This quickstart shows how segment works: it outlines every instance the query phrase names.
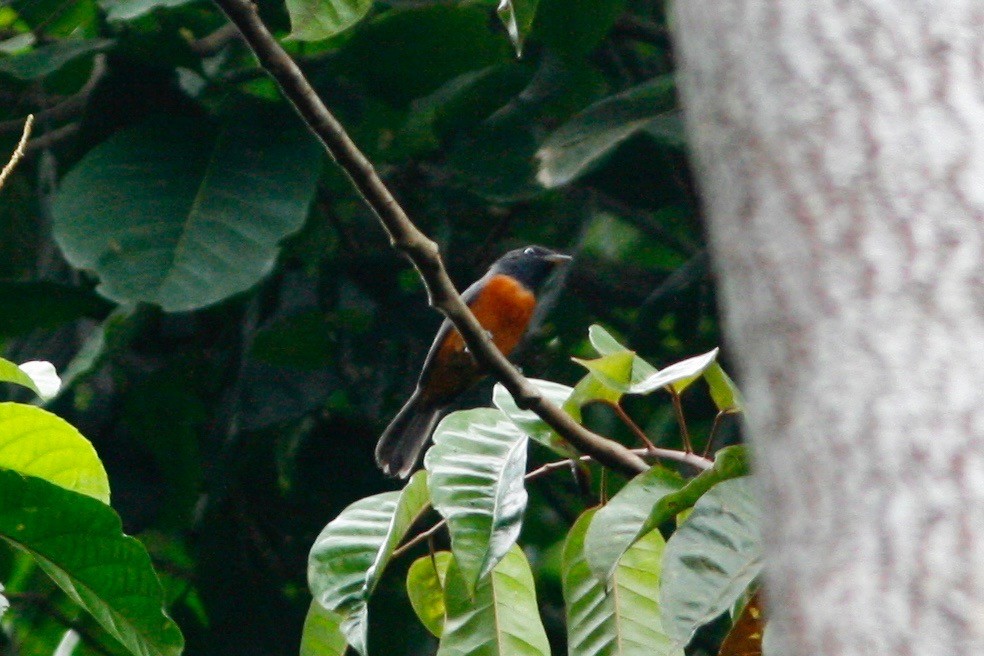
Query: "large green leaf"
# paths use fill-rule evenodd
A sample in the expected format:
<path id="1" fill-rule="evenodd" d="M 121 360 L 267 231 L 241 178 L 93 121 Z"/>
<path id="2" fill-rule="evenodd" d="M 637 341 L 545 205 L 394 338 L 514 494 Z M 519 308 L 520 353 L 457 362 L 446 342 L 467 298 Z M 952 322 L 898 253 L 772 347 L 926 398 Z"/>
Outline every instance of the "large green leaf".
<path id="1" fill-rule="evenodd" d="M 352 504 L 324 528 L 312 547 L 309 558 L 308 575 L 309 586 L 316 601 L 326 608 L 342 615 L 341 629 L 350 645 L 365 656 L 367 652 L 368 600 L 393 552 L 415 520 L 428 504 L 426 472 L 418 472 L 410 480 L 402 491 L 382 493 L 362 499 Z"/>
<path id="2" fill-rule="evenodd" d="M 714 465 L 691 480 L 680 490 L 658 498 L 648 511 L 648 516 L 638 529 L 634 540 L 638 540 L 668 520 L 691 507 L 709 490 L 715 485 L 723 481 L 745 476 L 749 473 L 746 449 L 745 445 L 736 445 L 722 448 L 715 454 Z"/>
<path id="3" fill-rule="evenodd" d="M 521 549 L 514 545 L 472 592 L 466 576 L 462 573 L 455 558 L 448 569 L 445 587 L 446 620 L 437 656 L 550 656 L 549 644 L 539 615 L 532 572 Z"/>
<path id="4" fill-rule="evenodd" d="M 286 7 L 290 17 L 292 29 L 290 37 L 305 41 L 314 41 L 329 38 L 355 25 L 367 14 L 372 5 L 372 0 L 286 0 Z"/>
<path id="5" fill-rule="evenodd" d="M 525 40 L 531 29 L 539 0 L 501 0 L 498 5 L 497 12 L 515 48 L 517 56 L 521 56 Z"/>
<path id="6" fill-rule="evenodd" d="M 7 57 L 0 58 L 0 74 L 5 74 L 23 80 L 33 80 L 53 73 L 74 59 L 108 49 L 115 42 L 105 39 L 74 39 L 61 41 L 37 48 L 25 53 Z"/>
<path id="7" fill-rule="evenodd" d="M 44 361 L 32 361 L 18 365 L 0 357 L 0 382 L 7 382 L 17 384 L 32 390 L 43 400 L 49 400 L 57 395 L 61 385 L 61 381 L 51 363 Z"/>
<path id="8" fill-rule="evenodd" d="M 760 509 L 754 496 L 752 482 L 748 476 L 718 483 L 696 503 L 691 514 L 670 538 L 664 558 L 663 583 L 660 594 L 666 632 L 681 646 L 687 643 L 698 628 L 729 609 L 760 572 L 762 565 L 762 545 L 759 527 Z"/>
<path id="9" fill-rule="evenodd" d="M 74 600 L 87 610 L 103 628 L 136 656 L 177 656 L 184 646 L 181 632 L 164 611 L 162 590 L 146 551 L 140 543 L 122 533 L 120 520 L 110 507 L 86 496 L 66 490 L 41 479 L 23 476 L 16 472 L 0 469 L 0 537 L 32 556 L 41 568 Z"/>
<path id="10" fill-rule="evenodd" d="M 562 574 L 564 598 L 567 612 L 568 652 L 571 656 L 683 656 L 683 650 L 675 646 L 663 630 L 660 607 L 657 601 L 660 582 L 660 567 L 665 544 L 661 535 L 655 531 L 631 547 L 624 555 L 612 575 L 610 590 L 592 573 L 585 556 L 585 535 L 596 520 L 596 509 L 585 511 L 572 528 L 564 545 Z"/>
<path id="11" fill-rule="evenodd" d="M 37 477 L 69 490 L 93 497 L 108 505 L 110 496 L 110 489 L 106 472 L 93 446 L 78 430 L 58 416 L 34 406 L 6 402 L 0 404 L 0 468 L 13 470 L 26 475 Z"/>
<path id="12" fill-rule="evenodd" d="M 275 264 L 279 241 L 302 226 L 320 169 L 321 152 L 313 138 L 294 123 L 287 124 L 261 110 L 245 109 L 218 130 L 212 130 L 201 121 L 155 119 L 120 132 L 88 153 L 63 180 L 53 204 L 55 238 L 72 265 L 95 270 L 102 280 L 98 292 L 118 302 L 147 302 L 159 304 L 167 311 L 186 311 L 211 304 L 255 285 Z"/>
<path id="13" fill-rule="evenodd" d="M 527 500 L 524 477 L 526 462 L 527 438 L 502 412 L 488 407 L 451 413 L 441 421 L 434 433 L 434 444 L 425 456 L 425 467 L 430 474 L 429 485 L 433 506 L 448 522 L 452 548 L 458 566 L 470 591 L 515 544 L 520 531 Z"/>
<path id="14" fill-rule="evenodd" d="M 316 600 L 312 600 L 303 626 L 299 656 L 343 656 L 348 646 L 340 627 L 342 619 L 338 614 L 325 608 Z"/>
<path id="15" fill-rule="evenodd" d="M 538 179 L 545 187 L 552 188 L 567 184 L 590 170 L 618 145 L 631 136 L 643 130 L 655 135 L 678 135 L 674 142 L 683 144 L 683 125 L 678 113 L 671 111 L 674 104 L 674 87 L 672 75 L 659 77 L 598 102 L 576 115 L 549 136 L 537 154 L 540 164 Z"/>
<path id="16" fill-rule="evenodd" d="M 564 457 L 571 457 L 577 454 L 574 449 L 534 412 L 530 410 L 521 410 L 516 404 L 512 396 L 501 383 L 497 383 L 493 390 L 492 399 L 494 404 L 523 432 L 530 438 L 549 448 Z M 573 391 L 570 387 L 547 380 L 529 379 L 530 383 L 534 385 L 544 396 L 547 400 L 556 405 L 561 406 L 567 401 Z"/>
<path id="17" fill-rule="evenodd" d="M 684 484 L 682 476 L 658 464 L 635 477 L 628 483 L 597 512 L 584 539 L 584 547 L 586 558 L 593 573 L 601 582 L 608 582 L 622 556 L 637 538 L 639 528 L 647 518 L 650 509 L 657 500 L 680 489 Z"/>
<path id="18" fill-rule="evenodd" d="M 444 598 L 445 581 L 452 558 L 451 552 L 442 551 L 420 557 L 408 569 L 406 584 L 409 599 L 412 607 L 420 621 L 434 636 L 441 638 L 446 612 Z"/>

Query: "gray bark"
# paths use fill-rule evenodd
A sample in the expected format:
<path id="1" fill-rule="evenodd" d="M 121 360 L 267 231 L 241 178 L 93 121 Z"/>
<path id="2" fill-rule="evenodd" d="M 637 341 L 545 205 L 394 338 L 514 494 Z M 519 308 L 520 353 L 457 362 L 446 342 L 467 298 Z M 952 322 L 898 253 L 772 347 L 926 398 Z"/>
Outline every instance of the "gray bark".
<path id="1" fill-rule="evenodd" d="M 964 0 L 676 0 L 675 23 L 682 95 L 720 283 L 726 331 L 749 406 L 747 419 L 763 494 L 768 567 L 766 579 L 776 656 L 825 654 L 984 655 L 984 2 Z"/>

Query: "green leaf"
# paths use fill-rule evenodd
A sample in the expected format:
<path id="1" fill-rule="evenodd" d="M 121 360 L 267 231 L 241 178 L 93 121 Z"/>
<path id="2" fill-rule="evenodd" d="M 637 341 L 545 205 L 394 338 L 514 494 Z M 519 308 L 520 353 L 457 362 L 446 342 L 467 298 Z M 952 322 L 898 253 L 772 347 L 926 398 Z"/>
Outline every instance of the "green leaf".
<path id="1" fill-rule="evenodd" d="M 418 618 L 433 635 L 440 638 L 443 632 L 446 611 L 444 599 L 444 591 L 447 572 L 452 559 L 452 552 L 441 551 L 423 556 L 413 563 L 408 571 L 406 585 L 410 603 Z"/>
<path id="2" fill-rule="evenodd" d="M 547 189 L 567 184 L 591 170 L 619 144 L 640 131 L 647 130 L 665 140 L 671 135 L 677 135 L 676 143 L 683 144 L 683 125 L 678 113 L 673 111 L 675 86 L 671 75 L 659 77 L 598 102 L 576 115 L 549 136 L 537 154 L 540 164 L 537 178 Z"/>
<path id="3" fill-rule="evenodd" d="M 112 306 L 89 290 L 73 286 L 41 281 L 26 282 L 10 281 L 1 281 L 0 286 L 0 306 L 8 310 L 0 314 L 0 337 L 9 336 L 20 336 L 36 329 L 50 329 L 82 317 L 102 318 L 109 312 Z M 16 307 L 16 311 L 9 310 Z"/>
<path id="4" fill-rule="evenodd" d="M 95 450 L 89 441 L 70 424 L 54 414 L 33 406 L 16 403 L 0 403 L 0 468 L 13 470 L 26 475 L 37 477 L 69 490 L 92 497 L 108 505 L 110 497 L 110 489 L 107 474 Z"/>
<path id="5" fill-rule="evenodd" d="M 109 506 L 86 496 L 66 490 L 41 479 L 23 476 L 16 472 L 0 469 L 0 537 L 31 556 L 65 593 L 89 612 L 102 627 L 136 656 L 177 656 L 184 646 L 181 632 L 162 609 L 163 593 L 146 551 L 138 541 L 123 534 L 119 518 Z"/>
<path id="6" fill-rule="evenodd" d="M 286 7 L 290 17 L 292 30 L 290 36 L 291 38 L 304 41 L 314 41 L 326 39 L 346 30 L 355 25 L 365 17 L 372 5 L 372 0 L 286 0 Z"/>
<path id="7" fill-rule="evenodd" d="M 612 574 L 610 591 L 592 572 L 585 557 L 585 535 L 596 520 L 596 509 L 587 510 L 575 523 L 564 544 L 562 576 L 565 605 L 567 612 L 568 653 L 577 656 L 683 656 L 683 650 L 675 646 L 663 630 L 660 607 L 657 601 L 660 582 L 660 566 L 665 545 L 661 535 L 655 531 L 638 542 L 626 552 Z"/>
<path id="8" fill-rule="evenodd" d="M 99 5 L 106 13 L 106 18 L 110 21 L 130 21 L 162 8 L 174 8 L 188 3 L 194 0 L 100 0 Z"/>
<path id="9" fill-rule="evenodd" d="M 70 39 L 43 46 L 21 54 L 0 58 L 0 74 L 5 74 L 21 80 L 32 80 L 44 77 L 58 71 L 66 64 L 77 58 L 106 50 L 114 44 L 114 40 L 100 39 Z"/>
<path id="10" fill-rule="evenodd" d="M 348 646 L 344 635 L 341 631 L 340 626 L 342 620 L 340 615 L 323 607 L 317 600 L 312 600 L 303 626 L 299 656 L 343 656 Z"/>
<path id="11" fill-rule="evenodd" d="M 738 387 L 723 369 L 716 360 L 704 370 L 703 375 L 708 384 L 712 399 L 720 412 L 733 412 L 742 410 L 743 402 Z"/>
<path id="12" fill-rule="evenodd" d="M 345 508 L 339 516 L 324 528 L 312 547 L 309 558 L 308 577 L 309 586 L 316 601 L 326 608 L 342 615 L 341 629 L 350 645 L 365 656 L 367 652 L 368 601 L 394 550 L 418 516 L 428 504 L 426 472 L 419 472 L 412 477 L 403 490 L 379 494 L 362 499 Z"/>
<path id="13" fill-rule="evenodd" d="M 530 438 L 564 457 L 576 457 L 576 451 L 532 410 L 520 410 L 511 395 L 505 387 L 498 382 L 493 389 L 492 398 L 494 405 L 500 409 L 518 428 Z M 544 396 L 547 400 L 556 405 L 562 406 L 573 392 L 573 388 L 547 380 L 529 379 L 530 383 L 534 385 Z"/>
<path id="14" fill-rule="evenodd" d="M 716 348 L 711 351 L 673 364 L 646 378 L 638 383 L 631 386 L 630 392 L 636 394 L 646 394 L 661 388 L 670 387 L 678 394 L 683 392 L 687 387 L 701 376 L 704 372 L 716 359 L 720 349 Z"/>
<path id="15" fill-rule="evenodd" d="M 467 576 L 460 571 L 456 558 L 452 560 L 446 576 L 445 601 L 447 616 L 437 656 L 550 656 L 549 644 L 539 615 L 532 572 L 524 554 L 518 546 L 513 545 L 485 579 L 480 581 L 472 593 Z"/>
<path id="16" fill-rule="evenodd" d="M 633 353 L 630 388 L 642 381 L 658 373 L 656 368 L 617 341 L 609 332 L 599 325 L 592 325 L 589 329 L 589 341 L 601 356 L 609 356 L 624 352 Z"/>
<path id="17" fill-rule="evenodd" d="M 61 386 L 61 382 L 52 364 L 45 361 L 32 361 L 17 365 L 0 357 L 0 382 L 7 382 L 20 385 L 32 390 L 43 400 L 48 400 L 56 396 Z"/>
<path id="18" fill-rule="evenodd" d="M 602 582 L 609 581 L 621 557 L 637 539 L 639 528 L 646 519 L 653 504 L 659 499 L 680 490 L 685 482 L 679 474 L 658 464 L 635 477 L 628 483 L 597 512 L 584 539 L 586 558 L 593 573 Z"/>
<path id="19" fill-rule="evenodd" d="M 607 387 L 622 394 L 626 393 L 630 389 L 633 367 L 634 353 L 630 351 L 623 351 L 602 356 L 600 358 L 587 360 L 578 358 L 572 358 L 573 361 L 587 369 L 598 381 Z"/>
<path id="20" fill-rule="evenodd" d="M 762 569 L 762 545 L 759 529 L 760 509 L 754 496 L 750 477 L 744 477 L 717 484 L 697 502 L 692 513 L 670 538 L 664 558 L 663 581 L 660 597 L 666 632 L 681 646 L 688 642 L 696 630 L 730 608 Z"/>
<path id="21" fill-rule="evenodd" d="M 517 57 L 521 57 L 525 40 L 531 29 L 539 0 L 501 0 L 496 11 L 505 28 L 515 48 Z"/>
<path id="22" fill-rule="evenodd" d="M 207 129 L 200 121 L 156 119 L 122 131 L 88 153 L 64 179 L 52 206 L 55 236 L 68 261 L 77 267 L 96 270 L 102 281 L 97 291 L 117 302 L 154 302 L 168 311 L 186 311 L 210 305 L 257 283 L 275 265 L 279 241 L 302 226 L 320 169 L 321 151 L 309 134 L 292 123 L 288 128 L 260 111 L 244 111 L 217 131 Z"/>
<path id="23" fill-rule="evenodd" d="M 715 485 L 723 481 L 746 476 L 749 471 L 745 445 L 735 445 L 721 449 L 716 453 L 713 467 L 702 472 L 690 481 L 680 490 L 661 497 L 651 507 L 645 520 L 639 528 L 633 541 L 641 538 L 675 516 L 689 509 L 709 490 Z"/>
<path id="24" fill-rule="evenodd" d="M 494 567 L 515 543 L 520 531 L 527 500 L 524 477 L 526 464 L 527 438 L 502 412 L 488 407 L 451 413 L 441 421 L 434 433 L 434 444 L 426 454 L 424 464 L 430 474 L 429 487 L 433 506 L 448 522 L 453 554 L 469 590 Z"/>

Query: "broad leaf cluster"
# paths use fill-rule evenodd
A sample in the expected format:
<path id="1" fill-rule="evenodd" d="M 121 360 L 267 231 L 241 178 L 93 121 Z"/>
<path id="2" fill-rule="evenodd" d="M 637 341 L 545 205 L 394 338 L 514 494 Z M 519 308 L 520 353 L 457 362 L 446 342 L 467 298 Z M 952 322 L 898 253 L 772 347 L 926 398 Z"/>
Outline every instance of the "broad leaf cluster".
<path id="1" fill-rule="evenodd" d="M 309 583 L 318 608 L 311 613 L 333 612 L 331 621 L 309 622 L 302 644 L 331 642 L 320 654 L 343 654 L 346 644 L 368 656 L 368 604 L 386 564 L 411 546 L 406 539 L 431 508 L 442 518 L 424 537 L 445 528 L 451 551 L 431 551 L 413 563 L 405 576 L 409 603 L 425 627 L 440 640 L 437 654 L 550 654 L 550 648 L 539 615 L 533 573 L 518 541 L 527 516 L 528 484 L 547 469 L 527 473 L 527 452 L 531 435 L 553 451 L 572 457 L 570 466 L 576 468 L 578 459 L 542 421 L 518 409 L 507 393 L 497 388 L 497 407 L 452 412 L 438 426 L 423 466 L 400 492 L 388 492 L 356 501 L 325 527 L 309 554 Z M 626 483 L 604 506 L 585 509 L 564 539 L 562 573 L 569 654 L 573 656 L 604 654 L 658 654 L 680 656 L 695 631 L 730 609 L 755 582 L 761 566 L 757 508 L 752 495 L 742 446 L 722 448 L 702 473 L 690 479 L 660 463 Z M 714 398 L 739 395 L 715 361 L 717 350 L 658 369 L 622 346 L 601 326 L 592 326 L 591 339 L 601 357 L 583 362 L 590 373 L 573 389 L 545 381 L 534 382 L 559 403 L 618 402 L 620 393 L 651 393 L 657 380 L 671 394 L 678 394 L 703 376 L 711 389 L 723 385 Z M 587 397 L 588 378 L 610 391 Z M 613 369 L 606 365 L 621 354 L 628 365 Z M 679 519 L 667 542 L 660 528 Z M 702 376 L 713 364 L 720 375 Z M 729 405 L 720 412 L 737 411 Z"/>

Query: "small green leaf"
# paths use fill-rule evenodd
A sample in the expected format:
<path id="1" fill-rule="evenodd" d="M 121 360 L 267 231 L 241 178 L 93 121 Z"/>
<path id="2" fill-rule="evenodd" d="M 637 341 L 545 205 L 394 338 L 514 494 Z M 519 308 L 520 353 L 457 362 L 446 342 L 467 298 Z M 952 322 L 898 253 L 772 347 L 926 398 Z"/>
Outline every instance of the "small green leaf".
<path id="1" fill-rule="evenodd" d="M 577 454 L 572 447 L 551 428 L 537 415 L 533 411 L 519 409 L 510 393 L 501 384 L 497 383 L 494 388 L 492 398 L 494 405 L 500 409 L 515 425 L 531 439 L 549 448 L 563 457 L 573 457 Z M 556 405 L 562 406 L 572 394 L 573 388 L 547 380 L 529 379 L 530 383 L 534 385 L 544 396 L 547 400 Z"/>
<path id="2" fill-rule="evenodd" d="M 743 406 L 740 392 L 736 385 L 716 360 L 708 366 L 703 373 L 704 377 L 708 384 L 711 397 L 720 412 L 732 412 L 742 410 Z"/>
<path id="3" fill-rule="evenodd" d="M 418 516 L 428 504 L 426 472 L 418 472 L 410 480 L 402 491 L 382 493 L 362 499 L 345 508 L 339 516 L 324 528 L 311 549 L 308 568 L 308 583 L 315 600 L 327 609 L 337 612 L 342 618 L 341 629 L 350 645 L 363 655 L 367 655 L 368 601 L 380 577 L 394 550 Z"/>
<path id="4" fill-rule="evenodd" d="M 444 590 L 447 571 L 452 559 L 452 552 L 440 551 L 430 555 L 422 556 L 413 563 L 408 571 L 406 585 L 410 603 L 417 616 L 428 630 L 439 639 L 443 631 L 445 616 Z"/>
<path id="5" fill-rule="evenodd" d="M 424 458 L 425 469 L 430 472 L 429 487 L 433 506 L 448 522 L 453 554 L 470 591 L 515 544 L 520 531 L 527 500 L 524 477 L 526 463 L 527 437 L 500 411 L 488 407 L 451 413 L 441 421 L 434 433 L 434 444 Z"/>
<path id="6" fill-rule="evenodd" d="M 123 534 L 119 518 L 110 507 L 96 500 L 33 477 L 26 477 L 14 471 L 0 470 L 0 537 L 31 556 L 67 595 L 87 610 L 106 631 L 136 656 L 178 656 L 184 646 L 180 630 L 164 611 L 162 590 L 146 550 L 138 541 Z"/>
<path id="7" fill-rule="evenodd" d="M 522 56 L 524 42 L 531 29 L 539 0 L 500 0 L 497 10 L 497 14 L 505 27 L 514 46 L 518 57 Z"/>
<path id="8" fill-rule="evenodd" d="M 649 510 L 656 501 L 681 489 L 685 483 L 680 475 L 658 464 L 635 477 L 628 483 L 597 512 L 584 539 L 586 558 L 593 573 L 602 582 L 609 581 L 621 557 L 637 539 L 638 530 L 649 514 Z"/>
<path id="9" fill-rule="evenodd" d="M 650 376 L 631 387 L 630 392 L 636 394 L 646 394 L 661 388 L 670 387 L 677 393 L 681 393 L 692 383 L 700 377 L 703 373 L 716 359 L 719 349 L 715 348 L 710 352 L 681 361 L 671 365 Z"/>
<path id="10" fill-rule="evenodd" d="M 587 511 L 575 522 L 564 545 L 562 576 L 565 605 L 567 613 L 568 653 L 574 656 L 683 656 L 683 650 L 675 646 L 663 630 L 658 598 L 661 562 L 665 544 L 661 535 L 655 531 L 631 547 L 622 557 L 612 574 L 610 590 L 593 574 L 585 557 L 585 534 L 597 520 L 595 508 Z"/>
<path id="11" fill-rule="evenodd" d="M 312 600 L 303 626 L 299 656 L 343 656 L 348 646 L 344 635 L 341 631 L 340 626 L 342 620 L 340 615 L 323 607 L 317 600 Z"/>
<path id="12" fill-rule="evenodd" d="M 54 414 L 33 406 L 7 402 L 0 404 L 0 467 L 42 479 L 69 490 L 92 497 L 108 505 L 110 496 L 110 489 L 106 472 L 92 444 L 70 424 Z"/>
<path id="13" fill-rule="evenodd" d="M 572 358 L 573 361 L 584 367 L 604 385 L 624 395 L 630 388 L 635 354 L 631 351 L 622 351 L 599 357 L 601 358 L 586 360 L 587 359 Z"/>
<path id="14" fill-rule="evenodd" d="M 645 520 L 639 527 L 632 541 L 638 540 L 672 518 L 686 512 L 709 490 L 715 485 L 721 482 L 747 475 L 749 471 L 745 445 L 735 445 L 721 449 L 716 453 L 713 467 L 702 472 L 677 491 L 668 493 L 660 497 L 650 506 Z"/>
<path id="15" fill-rule="evenodd" d="M 762 566 L 762 544 L 759 529 L 760 509 L 754 496 L 750 477 L 742 477 L 717 484 L 697 502 L 692 513 L 670 538 L 664 558 L 662 587 L 660 597 L 666 631 L 681 647 L 689 641 L 696 630 L 730 608 L 759 573 Z"/>
<path id="16" fill-rule="evenodd" d="M 445 591 L 445 603 L 447 616 L 437 656 L 550 656 L 549 644 L 539 615 L 532 572 L 521 549 L 515 544 L 483 580 L 473 590 L 453 558 L 447 573 Z"/>
<path id="17" fill-rule="evenodd" d="M 48 400 L 56 396 L 61 386 L 61 382 L 52 364 L 45 361 L 33 361 L 18 365 L 0 357 L 0 382 L 7 382 L 17 384 L 32 390 L 43 400 Z"/>
<path id="18" fill-rule="evenodd" d="M 607 331 L 599 325 L 592 325 L 589 329 L 589 341 L 602 357 L 622 352 L 634 352 L 621 344 Z M 635 354 L 632 365 L 631 383 L 634 385 L 658 373 L 657 369 Z"/>
<path id="19" fill-rule="evenodd" d="M 185 311 L 207 306 L 251 287 L 270 271 L 278 256 L 280 240 L 302 227 L 321 167 L 322 153 L 309 133 L 271 111 L 248 106 L 215 131 L 199 120 L 158 118 L 121 131 L 89 152 L 64 178 L 52 204 L 55 237 L 67 260 L 76 267 L 95 270 L 100 278 L 99 293 L 117 302 L 155 302 L 167 311 Z"/>
<path id="20" fill-rule="evenodd" d="M 115 41 L 104 39 L 70 39 L 39 47 L 24 53 L 6 57 L 0 57 L 0 74 L 5 74 L 23 80 L 32 80 L 52 74 L 74 59 L 106 50 L 113 45 Z"/>
<path id="21" fill-rule="evenodd" d="M 363 19 L 372 5 L 372 0 L 286 0 L 286 6 L 291 22 L 291 38 L 303 41 L 316 41 L 329 38 L 350 28 Z"/>
<path id="22" fill-rule="evenodd" d="M 619 144 L 642 130 L 654 130 L 664 141 L 671 130 L 677 133 L 679 143 L 683 143 L 683 126 L 677 113 L 670 113 L 675 103 L 673 77 L 669 75 L 659 77 L 598 102 L 576 115 L 547 138 L 537 155 L 541 166 L 537 178 L 545 187 L 552 188 L 567 184 L 592 169 Z"/>

